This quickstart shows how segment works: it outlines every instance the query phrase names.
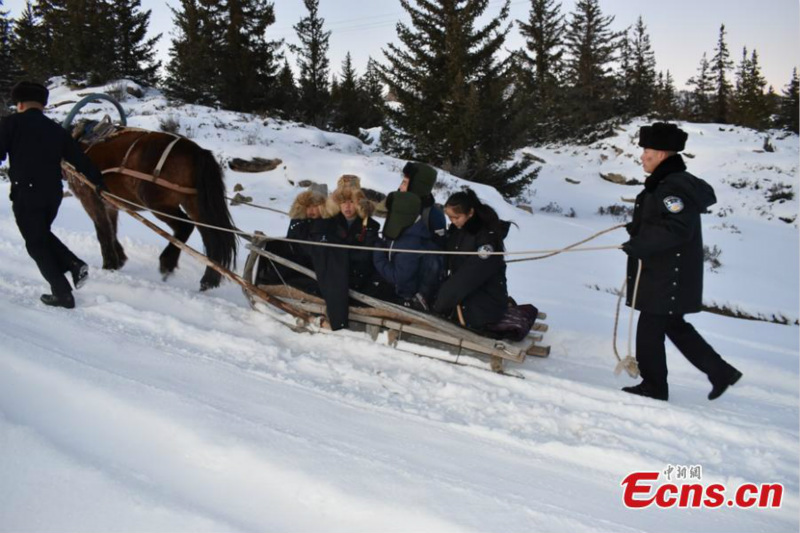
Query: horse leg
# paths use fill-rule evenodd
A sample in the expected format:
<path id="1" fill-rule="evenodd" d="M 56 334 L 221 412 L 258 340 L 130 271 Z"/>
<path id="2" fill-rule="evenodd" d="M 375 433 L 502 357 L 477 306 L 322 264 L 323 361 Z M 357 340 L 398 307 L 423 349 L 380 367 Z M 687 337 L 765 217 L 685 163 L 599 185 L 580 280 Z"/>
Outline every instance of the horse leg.
<path id="1" fill-rule="evenodd" d="M 121 268 L 124 263 L 124 258 L 121 262 L 119 251 L 114 244 L 116 240 L 116 224 L 112 224 L 108 208 L 101 198 L 94 193 L 90 188 L 82 183 L 75 183 L 70 179 L 69 186 L 93 222 L 96 231 L 96 235 L 101 248 L 104 269 L 115 270 Z"/>
<path id="2" fill-rule="evenodd" d="M 227 265 L 223 264 L 220 257 L 217 257 L 218 253 L 214 253 L 215 248 L 209 244 L 214 242 L 216 235 L 212 234 L 218 229 L 207 228 L 203 226 L 198 226 L 198 231 L 200 232 L 205 248 L 204 252 L 207 254 L 208 258 L 220 265 L 227 268 Z M 200 282 L 200 290 L 205 291 L 219 286 L 221 282 L 222 276 L 218 271 L 210 267 L 206 267 L 204 274 Z M 181 204 L 192 219 L 197 220 L 200 216 L 198 207 L 195 201 L 188 201 Z"/>
<path id="3" fill-rule="evenodd" d="M 121 244 L 118 240 L 117 235 L 119 210 L 114 208 L 107 208 L 108 216 L 113 237 L 113 245 L 117 258 L 119 266 L 116 268 L 122 268 L 128 259 Z"/>
<path id="4" fill-rule="evenodd" d="M 176 217 L 181 220 L 156 214 L 156 217 L 171 227 L 173 231 L 173 236 L 181 242 L 186 243 L 195 226 L 179 207 L 173 207 L 167 208 L 161 207 L 155 209 L 172 217 Z M 162 251 L 159 257 L 160 261 L 160 271 L 165 281 L 177 266 L 181 249 L 171 243 Z"/>

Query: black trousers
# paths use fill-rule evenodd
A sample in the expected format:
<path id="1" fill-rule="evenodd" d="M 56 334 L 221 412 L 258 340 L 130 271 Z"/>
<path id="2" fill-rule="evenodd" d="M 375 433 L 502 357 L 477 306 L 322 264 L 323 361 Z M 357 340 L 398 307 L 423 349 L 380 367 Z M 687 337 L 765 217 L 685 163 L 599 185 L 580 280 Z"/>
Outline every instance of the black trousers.
<path id="1" fill-rule="evenodd" d="M 65 295 L 71 293 L 72 289 L 64 274 L 82 263 L 51 231 L 51 226 L 56 217 L 61 201 L 61 196 L 48 201 L 40 198 L 34 203 L 24 199 L 16 199 L 13 203 L 13 210 L 18 228 L 25 242 L 27 252 L 36 263 L 42 275 L 50 285 L 52 294 L 57 295 Z"/>
<path id="2" fill-rule="evenodd" d="M 665 341 L 666 336 L 694 366 L 707 375 L 712 384 L 723 381 L 733 368 L 706 342 L 693 326 L 685 321 L 683 315 L 676 316 L 658 315 L 641 311 L 638 322 L 636 340 L 636 358 L 643 381 L 659 391 L 668 392 Z"/>

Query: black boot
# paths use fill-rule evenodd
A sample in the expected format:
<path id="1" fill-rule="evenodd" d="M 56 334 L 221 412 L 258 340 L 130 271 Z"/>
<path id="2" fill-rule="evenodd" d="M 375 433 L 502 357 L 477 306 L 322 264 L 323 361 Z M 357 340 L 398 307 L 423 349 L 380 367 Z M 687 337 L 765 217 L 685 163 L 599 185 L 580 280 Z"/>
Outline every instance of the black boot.
<path id="1" fill-rule="evenodd" d="M 737 383 L 743 375 L 740 371 L 730 366 L 731 369 L 726 377 L 722 380 L 715 383 L 712 381 L 712 389 L 708 396 L 708 400 L 713 400 L 718 398 L 726 391 L 728 387 Z"/>
<path id="2" fill-rule="evenodd" d="M 59 295 L 45 294 L 41 295 L 40 300 L 46 305 L 56 307 L 61 307 L 69 309 L 73 309 L 75 307 L 75 303 L 74 298 L 71 293 L 67 293 L 69 294 L 57 296 Z"/>
<path id="3" fill-rule="evenodd" d="M 85 263 L 79 263 L 70 270 L 72 275 L 73 283 L 75 289 L 79 289 L 84 286 L 88 278 L 89 271 L 88 270 L 88 265 Z"/>
<path id="4" fill-rule="evenodd" d="M 658 390 L 644 382 L 643 382 L 638 385 L 621 388 L 621 390 L 628 393 L 642 396 L 664 401 L 668 401 L 668 392 L 664 391 Z"/>

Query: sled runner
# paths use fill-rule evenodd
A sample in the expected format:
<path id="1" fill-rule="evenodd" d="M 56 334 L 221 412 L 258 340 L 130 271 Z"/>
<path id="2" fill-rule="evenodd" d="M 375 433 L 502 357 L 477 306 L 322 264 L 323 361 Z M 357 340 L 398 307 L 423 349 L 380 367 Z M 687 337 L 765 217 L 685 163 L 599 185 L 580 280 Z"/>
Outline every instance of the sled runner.
<path id="1" fill-rule="evenodd" d="M 545 357 L 549 355 L 550 347 L 540 344 L 547 327 L 544 323 L 536 322 L 532 332 L 520 342 L 488 338 L 468 329 L 463 328 L 440 317 L 374 298 L 350 289 L 349 297 L 358 304 L 349 306 L 349 329 L 366 333 L 375 341 L 384 338 L 389 345 L 426 357 L 432 357 L 460 364 L 459 357 L 470 356 L 489 360 L 491 370 L 504 374 L 504 362 L 522 363 L 527 356 Z M 265 249 L 267 238 L 256 240 L 247 246 L 250 252 L 243 271 L 243 279 L 270 296 L 271 304 L 276 300 L 283 304 L 313 317 L 317 325 L 323 329 L 331 329 L 327 323 L 325 303 L 323 299 L 286 284 L 276 285 L 258 285 L 257 278 L 261 261 L 270 261 L 315 279 L 315 272 Z M 255 309 L 257 303 L 264 301 L 260 294 L 245 288 L 243 292 Z M 455 360 L 438 357 L 436 352 L 443 350 L 455 356 Z M 547 316 L 540 312 L 537 320 L 544 320 Z"/>

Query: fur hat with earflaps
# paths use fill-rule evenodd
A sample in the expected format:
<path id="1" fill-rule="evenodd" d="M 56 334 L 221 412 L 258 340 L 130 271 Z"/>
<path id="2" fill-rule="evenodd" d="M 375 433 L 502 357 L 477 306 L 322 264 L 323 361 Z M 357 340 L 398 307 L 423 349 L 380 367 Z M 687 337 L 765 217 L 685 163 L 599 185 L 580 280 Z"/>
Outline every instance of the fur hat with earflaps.
<path id="1" fill-rule="evenodd" d="M 306 214 L 306 208 L 313 206 L 318 207 L 322 218 L 329 218 L 329 214 L 326 207 L 326 196 L 317 191 L 312 190 L 308 190 L 299 194 L 295 199 L 290 209 L 289 215 L 291 219 L 301 219 L 308 218 Z"/>
<path id="2" fill-rule="evenodd" d="M 359 188 L 344 185 L 339 187 L 328 197 L 327 208 L 332 217 L 340 213 L 340 205 L 347 201 L 352 201 L 356 206 L 358 216 L 365 221 L 374 213 L 374 207 L 371 201 L 367 199 L 364 192 Z"/>
<path id="3" fill-rule="evenodd" d="M 639 129 L 639 141 L 638 145 L 643 148 L 673 152 L 679 152 L 684 150 L 688 134 L 676 125 L 671 123 L 658 122 L 648 126 L 644 126 Z"/>
<path id="4" fill-rule="evenodd" d="M 413 193 L 396 191 L 389 194 L 386 200 L 386 204 L 388 211 L 387 218 L 383 228 L 383 233 L 386 238 L 393 240 L 397 239 L 405 229 L 409 227 L 416 222 L 420 215 L 421 203 L 420 197 Z"/>
<path id="5" fill-rule="evenodd" d="M 346 174 L 341 176 L 337 182 L 337 189 L 345 187 L 349 187 L 359 189 L 361 188 L 360 180 L 359 176 Z"/>
<path id="6" fill-rule="evenodd" d="M 437 177 L 437 171 L 432 167 L 426 164 L 417 162 L 409 162 L 403 167 L 403 175 L 409 178 L 408 192 L 411 192 L 423 198 L 431 194 Z"/>
<path id="7" fill-rule="evenodd" d="M 42 106 L 46 106 L 48 101 L 49 93 L 48 89 L 42 84 L 26 81 L 21 81 L 14 86 L 11 91 L 11 97 L 14 104 L 31 101 L 40 103 Z"/>

